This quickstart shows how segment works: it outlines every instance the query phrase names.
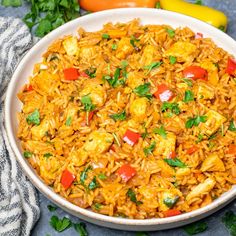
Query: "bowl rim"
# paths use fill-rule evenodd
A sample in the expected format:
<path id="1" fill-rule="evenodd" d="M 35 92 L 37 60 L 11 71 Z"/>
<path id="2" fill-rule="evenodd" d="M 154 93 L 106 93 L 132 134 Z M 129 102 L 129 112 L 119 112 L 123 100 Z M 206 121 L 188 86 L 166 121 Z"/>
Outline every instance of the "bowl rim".
<path id="1" fill-rule="evenodd" d="M 224 38 L 229 42 L 236 45 L 236 42 L 230 36 L 208 24 L 192 17 L 177 13 L 164 10 L 143 8 L 119 8 L 117 9 L 107 10 L 91 14 L 89 14 L 71 21 L 63 25 L 50 33 L 40 40 L 26 53 L 17 66 L 8 85 L 5 102 L 5 123 L 8 140 L 17 160 L 24 172 L 28 177 L 36 188 L 56 204 L 60 205 L 65 209 L 74 213 L 80 214 L 91 219 L 103 221 L 119 225 L 128 225 L 132 226 L 137 225 L 141 226 L 169 224 L 179 222 L 188 219 L 193 219 L 196 217 L 213 210 L 225 204 L 236 196 L 236 188 L 231 189 L 209 204 L 196 210 L 186 213 L 171 217 L 163 218 L 137 219 L 131 219 L 114 217 L 100 214 L 87 209 L 84 209 L 71 203 L 67 200 L 55 192 L 41 180 L 41 178 L 32 170 L 16 145 L 14 134 L 11 122 L 11 111 L 12 95 L 14 95 L 14 84 L 17 80 L 19 74 L 28 58 L 32 57 L 35 51 L 46 41 L 56 39 L 54 36 L 60 33 L 62 36 L 64 30 L 70 25 L 79 24 L 80 21 L 85 21 L 88 19 L 96 17 L 102 17 L 116 13 L 124 13 L 128 14 L 134 10 L 141 13 L 146 12 L 157 12 L 165 17 L 174 17 L 183 19 L 187 22 L 194 22 L 208 28 L 212 32 Z"/>

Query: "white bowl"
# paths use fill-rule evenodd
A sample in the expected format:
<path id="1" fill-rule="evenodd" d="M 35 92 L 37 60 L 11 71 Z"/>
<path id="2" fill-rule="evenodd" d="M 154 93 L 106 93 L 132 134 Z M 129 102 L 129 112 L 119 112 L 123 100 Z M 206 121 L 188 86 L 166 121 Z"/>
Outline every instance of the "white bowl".
<path id="1" fill-rule="evenodd" d="M 24 57 L 19 64 L 13 75 L 8 88 L 6 96 L 5 111 L 7 133 L 11 146 L 14 151 L 18 161 L 25 173 L 36 187 L 41 192 L 52 201 L 66 211 L 80 218 L 95 224 L 117 229 L 137 231 L 149 231 L 174 228 L 198 220 L 211 214 L 224 206 L 230 201 L 234 199 L 236 195 L 236 188 L 235 186 L 229 191 L 224 194 L 210 204 L 194 211 L 176 216 L 167 218 L 157 218 L 141 220 L 120 218 L 107 216 L 90 211 L 79 207 L 71 203 L 56 193 L 41 180 L 34 170 L 28 163 L 22 155 L 22 151 L 21 146 L 16 134 L 18 125 L 16 113 L 20 111 L 22 105 L 16 95 L 18 92 L 27 81 L 33 69 L 33 65 L 37 62 L 41 61 L 41 56 L 47 49 L 50 44 L 56 39 L 68 34 L 75 33 L 78 28 L 81 27 L 88 31 L 95 31 L 101 29 L 104 23 L 111 22 L 127 22 L 135 18 L 140 18 L 142 24 L 166 24 L 174 27 L 187 26 L 194 31 L 203 33 L 204 37 L 209 37 L 213 39 L 215 43 L 236 57 L 236 42 L 226 34 L 215 28 L 203 22 L 193 18 L 179 14 L 162 10 L 138 8 L 129 8 L 125 9 L 118 9 L 105 11 L 87 15 L 72 21 L 62 26 L 50 33 L 37 43 Z"/>

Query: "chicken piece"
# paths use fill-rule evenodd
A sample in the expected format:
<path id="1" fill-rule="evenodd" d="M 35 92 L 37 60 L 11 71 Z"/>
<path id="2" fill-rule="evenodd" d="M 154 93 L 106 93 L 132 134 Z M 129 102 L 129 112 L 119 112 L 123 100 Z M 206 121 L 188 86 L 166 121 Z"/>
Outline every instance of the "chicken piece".
<path id="1" fill-rule="evenodd" d="M 34 90 L 30 92 L 25 92 L 18 94 L 18 97 L 24 105 L 22 109 L 24 113 L 30 113 L 34 111 L 35 109 L 39 109 L 42 106 L 43 102 L 43 96 L 42 96 L 35 91 Z"/>
<path id="2" fill-rule="evenodd" d="M 93 104 L 98 107 L 102 107 L 103 106 L 105 102 L 107 97 L 105 88 L 97 82 L 96 81 L 92 81 L 88 80 L 90 81 L 86 81 L 83 89 L 80 93 L 81 98 L 83 96 L 89 95 L 89 96 L 91 99 Z"/>
<path id="3" fill-rule="evenodd" d="M 186 196 L 186 200 L 190 205 L 194 200 L 196 198 L 200 198 L 204 195 L 208 194 L 213 188 L 215 186 L 216 182 L 213 178 L 207 178 L 204 182 L 199 184 L 192 189 L 190 193 Z"/>
<path id="4" fill-rule="evenodd" d="M 56 74 L 52 74 L 50 73 L 46 70 L 41 70 L 39 74 L 32 78 L 31 81 L 33 88 L 34 88 L 41 94 L 46 95 L 50 94 L 55 90 L 57 86 L 57 82 L 59 79 L 58 75 Z"/>
<path id="5" fill-rule="evenodd" d="M 178 168 L 176 172 L 176 178 L 181 178 L 185 176 L 187 176 L 191 174 L 190 168 L 186 167 L 184 168 Z"/>
<path id="6" fill-rule="evenodd" d="M 170 152 L 175 151 L 176 137 L 176 135 L 175 134 L 171 132 L 167 132 L 167 134 L 166 138 L 163 138 L 163 137 L 159 135 L 155 135 L 155 139 L 157 144 L 156 143 L 156 147 L 153 153 L 155 155 L 163 155 L 164 157 L 165 158 L 169 156 Z"/>
<path id="7" fill-rule="evenodd" d="M 103 130 L 96 130 L 89 135 L 84 145 L 84 150 L 88 152 L 92 152 L 98 154 L 106 152 L 112 144 L 114 139 L 113 135 Z"/>
<path id="8" fill-rule="evenodd" d="M 90 59 L 94 57 L 97 53 L 97 46 L 87 46 L 85 47 L 81 47 L 80 52 L 80 56 L 81 60 L 86 61 L 90 61 Z"/>
<path id="9" fill-rule="evenodd" d="M 137 120 L 133 119 L 131 119 L 127 121 L 124 121 L 121 125 L 119 129 L 119 134 L 122 138 L 123 137 L 125 133 L 127 130 L 127 129 L 131 128 L 132 129 L 139 130 L 140 126 L 140 125 Z"/>
<path id="10" fill-rule="evenodd" d="M 223 116 L 217 112 L 213 110 L 209 110 L 205 115 L 207 118 L 206 122 L 199 125 L 199 130 L 201 130 L 201 133 L 208 135 L 210 135 L 214 133 L 214 132 L 218 130 L 218 129 L 223 123 L 227 121 L 227 119 Z"/>
<path id="11" fill-rule="evenodd" d="M 41 121 L 40 125 L 36 126 L 36 125 L 31 128 L 32 138 L 34 140 L 39 140 L 43 138 L 46 134 L 46 133 L 49 129 L 50 125 L 50 120 L 44 118 L 42 122 Z"/>
<path id="12" fill-rule="evenodd" d="M 202 172 L 207 171 L 225 171 L 225 167 L 223 161 L 218 157 L 219 156 L 215 153 L 208 155 L 205 160 L 204 160 L 202 164 L 201 169 Z"/>
<path id="13" fill-rule="evenodd" d="M 161 176 L 164 177 L 168 177 L 166 178 L 170 177 L 173 177 L 175 174 L 175 170 L 170 166 L 163 160 L 157 160 L 158 165 L 161 169 Z"/>
<path id="14" fill-rule="evenodd" d="M 161 193 L 158 199 L 159 201 L 159 210 L 162 211 L 166 211 L 173 207 L 177 202 L 180 196 L 181 196 L 181 192 L 176 189 L 169 189 L 171 190 L 166 190 Z"/>
<path id="15" fill-rule="evenodd" d="M 148 99 L 144 97 L 140 97 L 142 98 L 138 98 L 134 100 L 130 106 L 130 112 L 133 117 L 138 120 L 142 122 L 146 115 L 148 106 Z"/>
<path id="16" fill-rule="evenodd" d="M 144 80 L 142 76 L 139 72 L 136 71 L 132 71 L 128 73 L 127 84 L 129 87 L 133 89 L 143 84 L 144 84 Z"/>
<path id="17" fill-rule="evenodd" d="M 57 158 L 53 156 L 51 156 L 48 158 L 46 158 L 42 156 L 41 158 L 40 156 L 40 161 L 39 165 L 40 171 L 40 175 L 46 182 L 50 182 L 50 180 L 54 180 L 56 179 L 58 174 L 57 173 L 57 169 L 58 171 L 61 167 L 61 165 Z"/>
<path id="18" fill-rule="evenodd" d="M 77 150 L 73 150 L 71 153 L 70 151 L 69 158 L 71 158 L 71 162 L 72 162 L 74 166 L 79 166 L 77 167 L 84 165 L 86 162 L 89 156 L 87 151 L 86 151 L 82 148 L 81 148 Z"/>
<path id="19" fill-rule="evenodd" d="M 134 51 L 134 49 L 130 42 L 130 38 L 124 37 L 119 41 L 118 46 L 116 52 L 116 57 L 119 59 L 124 59 L 130 54 Z"/>
<path id="20" fill-rule="evenodd" d="M 217 66 L 208 59 L 206 59 L 201 62 L 200 66 L 206 70 L 207 70 L 208 74 L 208 79 L 211 84 L 215 86 L 215 84 L 216 86 L 219 80 L 218 70 Z"/>
<path id="21" fill-rule="evenodd" d="M 208 84 L 201 82 L 200 82 L 197 87 L 197 99 L 199 100 L 204 99 L 202 100 L 209 99 L 213 99 L 215 95 L 214 90 L 215 89 Z"/>
<path id="22" fill-rule="evenodd" d="M 185 127 L 185 124 L 183 120 L 179 117 L 175 115 L 174 116 L 169 118 L 165 118 L 165 130 L 168 131 L 172 132 L 176 134 L 178 134 L 182 132 Z M 183 107 L 184 108 L 185 106 L 185 110 L 187 109 L 186 106 L 188 105 L 184 104 L 182 106 L 181 111 L 184 111 Z M 168 115 L 168 112 L 165 112 L 164 116 Z"/>
<path id="23" fill-rule="evenodd" d="M 48 143 L 41 141 L 31 140 L 29 140 L 24 143 L 25 147 L 25 149 L 36 154 L 42 154 L 42 155 L 46 153 L 50 153 L 54 151 L 54 149 L 52 145 Z"/>
<path id="24" fill-rule="evenodd" d="M 166 56 L 173 56 L 177 57 L 178 61 L 188 61 L 194 54 L 197 48 L 196 45 L 193 44 L 189 42 L 185 42 L 179 41 L 175 43 L 163 54 Z"/>
<path id="25" fill-rule="evenodd" d="M 70 37 L 66 37 L 63 41 L 63 43 L 62 43 L 65 50 L 68 56 L 76 56 L 74 55 L 78 54 L 78 43 L 77 38 L 73 36 L 68 36 Z"/>
<path id="26" fill-rule="evenodd" d="M 146 186 L 141 186 L 138 190 L 138 192 L 142 195 L 142 199 L 141 197 L 143 203 L 147 206 L 149 207 L 147 208 L 157 208 L 159 205 L 157 198 L 157 192 L 156 187 Z"/>
<path id="27" fill-rule="evenodd" d="M 145 46 L 145 47 L 143 51 L 142 56 L 140 60 L 140 64 L 142 67 L 150 65 L 153 61 L 154 53 L 158 50 L 152 45 L 149 45 Z"/>

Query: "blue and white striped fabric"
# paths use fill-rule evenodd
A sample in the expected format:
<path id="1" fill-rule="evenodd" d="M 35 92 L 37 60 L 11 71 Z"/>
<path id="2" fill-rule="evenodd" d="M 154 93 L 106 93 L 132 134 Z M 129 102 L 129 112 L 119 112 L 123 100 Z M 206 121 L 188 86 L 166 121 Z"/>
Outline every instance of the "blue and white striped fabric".
<path id="1" fill-rule="evenodd" d="M 15 156 L 8 142 L 4 125 L 4 102 L 5 94 L 8 83 L 15 68 L 21 57 L 32 45 L 32 37 L 26 25 L 19 19 L 0 17 L 0 236 L 29 235 L 32 228 L 38 219 L 40 214 L 36 191 L 28 179 L 24 175 L 20 167 L 16 161 Z"/>

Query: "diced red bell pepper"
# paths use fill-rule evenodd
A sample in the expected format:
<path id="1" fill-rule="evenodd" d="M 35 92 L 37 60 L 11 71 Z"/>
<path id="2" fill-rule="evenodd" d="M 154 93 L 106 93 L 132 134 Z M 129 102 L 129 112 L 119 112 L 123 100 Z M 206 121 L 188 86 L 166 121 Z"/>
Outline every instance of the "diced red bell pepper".
<path id="1" fill-rule="evenodd" d="M 74 175 L 69 171 L 67 169 L 65 170 L 64 170 L 61 177 L 61 181 L 60 181 L 64 188 L 67 189 L 70 187 L 73 182 L 75 178 L 75 175 Z"/>
<path id="2" fill-rule="evenodd" d="M 124 165 L 120 167 L 117 171 L 117 174 L 119 174 L 123 181 L 126 182 L 134 176 L 135 176 L 136 172 L 136 170 L 128 164 L 124 164 Z"/>
<path id="3" fill-rule="evenodd" d="M 110 151 L 111 149 L 114 153 L 116 150 L 115 149 L 115 145 L 113 143 L 110 148 Z"/>
<path id="4" fill-rule="evenodd" d="M 137 144 L 139 137 L 140 139 L 140 134 L 132 131 L 128 129 L 127 130 L 123 138 L 123 140 L 131 146 L 133 146 L 136 142 Z"/>
<path id="5" fill-rule="evenodd" d="M 236 145 L 235 144 L 231 144 L 229 145 L 228 154 L 235 155 L 236 155 Z"/>
<path id="6" fill-rule="evenodd" d="M 192 154 L 198 150 L 198 147 L 196 146 L 192 146 L 191 148 L 187 149 L 187 154 L 190 154 L 188 155 Z"/>
<path id="7" fill-rule="evenodd" d="M 236 60 L 232 58 L 228 58 L 227 66 L 226 71 L 229 75 L 235 75 L 236 73 Z"/>
<path id="8" fill-rule="evenodd" d="M 174 159 L 177 155 L 175 151 L 171 151 L 169 154 L 168 158 L 170 159 Z"/>
<path id="9" fill-rule="evenodd" d="M 170 209 L 168 210 L 163 212 L 164 216 L 166 217 L 170 217 L 174 216 L 182 214 L 180 213 L 182 212 L 176 209 Z"/>
<path id="10" fill-rule="evenodd" d="M 163 84 L 159 85 L 158 84 L 157 90 L 154 94 L 155 97 L 160 99 L 162 102 L 169 101 L 174 97 L 174 96 L 173 92 L 169 89 L 167 85 Z"/>
<path id="11" fill-rule="evenodd" d="M 83 71 L 79 71 L 78 74 L 79 72 L 79 76 L 84 77 L 89 77 L 89 75 L 88 75 Z"/>
<path id="12" fill-rule="evenodd" d="M 62 72 L 64 72 L 64 76 L 66 80 L 77 80 L 79 75 L 78 70 L 75 68 L 67 68 Z"/>
<path id="13" fill-rule="evenodd" d="M 203 34 L 199 32 L 197 32 L 195 36 L 195 39 L 198 39 L 203 38 Z"/>
<path id="14" fill-rule="evenodd" d="M 206 80 L 208 79 L 208 74 L 206 70 L 198 66 L 190 66 L 186 68 L 183 71 L 183 75 L 185 78 L 189 78 L 195 80 L 199 79 Z"/>
<path id="15" fill-rule="evenodd" d="M 30 85 L 26 85 L 24 89 L 24 92 L 28 92 L 33 90 L 33 89 L 32 85 L 28 84 Z"/>

